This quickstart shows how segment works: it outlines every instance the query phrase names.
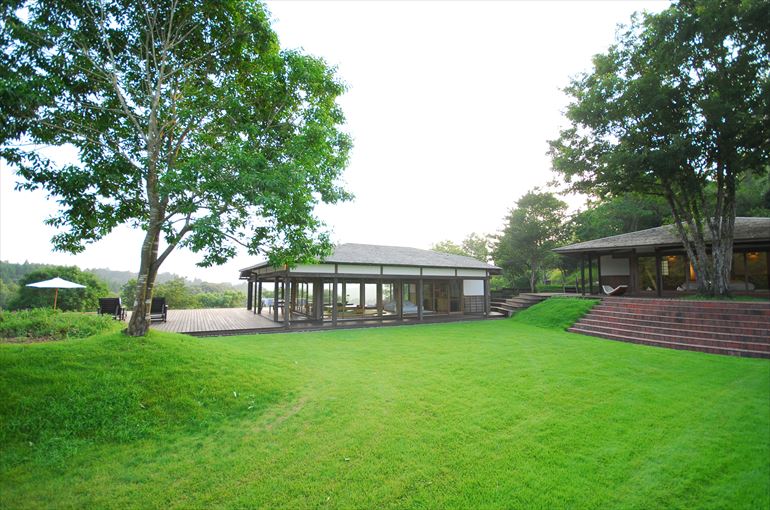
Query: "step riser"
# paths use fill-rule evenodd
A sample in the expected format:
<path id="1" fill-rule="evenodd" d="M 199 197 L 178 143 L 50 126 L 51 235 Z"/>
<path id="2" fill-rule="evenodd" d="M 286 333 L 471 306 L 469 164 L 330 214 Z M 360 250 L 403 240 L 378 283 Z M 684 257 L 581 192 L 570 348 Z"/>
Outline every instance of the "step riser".
<path id="1" fill-rule="evenodd" d="M 701 309 L 740 310 L 752 309 L 763 310 L 770 310 L 770 300 L 761 302 L 755 301 L 730 302 L 728 301 L 685 301 L 681 300 L 649 299 L 615 298 L 604 298 L 602 303 L 623 306 L 637 305 L 648 306 L 671 306 L 692 307 Z"/>
<path id="2" fill-rule="evenodd" d="M 729 355 L 770 357 L 770 304 L 760 303 L 735 303 L 662 300 L 639 300 L 618 298 L 604 300 L 573 326 L 569 331 L 615 340 L 680 349 L 685 349 Z"/>
<path id="3" fill-rule="evenodd" d="M 701 319 L 726 321 L 731 320 L 745 320 L 753 322 L 761 322 L 770 323 L 770 315 L 763 315 L 751 313 L 739 313 L 727 311 L 719 311 L 705 312 L 701 310 L 683 310 L 665 309 L 661 310 L 637 308 L 633 307 L 620 308 L 620 307 L 615 308 L 605 307 L 600 305 L 593 310 L 618 313 L 631 313 L 641 315 L 678 318 L 697 318 Z"/>
<path id="4" fill-rule="evenodd" d="M 770 334 L 756 329 L 735 328 L 730 326 L 714 327 L 698 325 L 687 325 L 671 323 L 663 323 L 659 321 L 650 320 L 618 319 L 602 317 L 592 315 L 581 320 L 580 324 L 601 327 L 614 327 L 622 329 L 631 329 L 654 332 L 659 331 L 674 334 L 681 334 L 686 331 L 686 336 L 716 339 L 738 339 L 742 341 L 752 341 L 762 343 L 770 343 Z"/>
<path id="5" fill-rule="evenodd" d="M 688 350 L 714 354 L 729 355 L 745 357 L 766 358 L 770 358 L 770 353 L 759 352 L 755 351 L 747 351 L 732 349 L 722 349 L 714 347 L 694 345 L 684 345 L 659 342 L 652 340 L 633 338 L 629 338 L 606 334 L 590 333 L 593 336 L 618 341 L 675 349 L 680 350 Z M 569 331 L 582 334 L 590 334 L 570 327 Z"/>
<path id="6" fill-rule="evenodd" d="M 711 307 L 693 306 L 667 303 L 658 305 L 652 304 L 641 304 L 610 302 L 605 301 L 598 306 L 606 309 L 623 310 L 643 310 L 655 313 L 671 311 L 701 313 L 701 314 L 722 313 L 759 316 L 760 317 L 770 317 L 770 307 L 745 307 L 741 308 L 721 307 Z"/>
<path id="7" fill-rule="evenodd" d="M 770 343 L 763 343 L 742 341 L 737 339 L 716 339 L 691 336 L 680 336 L 674 331 L 669 333 L 644 331 L 644 329 L 618 329 L 610 327 L 598 327 L 590 325 L 585 325 L 581 323 L 578 327 L 582 330 L 595 334 L 608 335 L 620 337 L 634 337 L 652 341 L 673 342 L 691 345 L 700 345 L 730 349 L 750 349 L 770 353 Z"/>

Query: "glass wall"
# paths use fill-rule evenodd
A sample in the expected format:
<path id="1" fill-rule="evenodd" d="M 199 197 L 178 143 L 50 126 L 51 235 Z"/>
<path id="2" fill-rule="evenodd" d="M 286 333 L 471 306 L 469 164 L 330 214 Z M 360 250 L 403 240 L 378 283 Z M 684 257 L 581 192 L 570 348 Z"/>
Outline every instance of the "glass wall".
<path id="1" fill-rule="evenodd" d="M 749 252 L 745 254 L 746 260 L 746 269 L 748 273 L 749 290 L 768 290 L 768 252 Z M 735 254 L 735 256 L 739 256 L 742 254 Z"/>
<path id="2" fill-rule="evenodd" d="M 654 256 L 640 256 L 637 263 L 638 267 L 639 283 L 639 291 L 656 291 L 657 289 L 656 279 L 655 258 Z"/>
<path id="3" fill-rule="evenodd" d="M 662 286 L 663 290 L 685 290 L 687 286 L 686 277 L 687 270 L 685 257 L 680 255 L 670 255 L 661 257 L 661 268 Z M 653 279 L 654 277 L 654 265 L 653 267 Z"/>
<path id="4" fill-rule="evenodd" d="M 451 280 L 449 283 L 450 290 L 449 288 L 449 312 L 452 313 L 462 312 L 462 282 L 457 280 Z"/>
<path id="5" fill-rule="evenodd" d="M 417 286 L 417 282 L 403 282 L 402 285 L 403 307 L 403 316 L 416 316 L 418 311 L 417 302 L 418 304 Z"/>
<path id="6" fill-rule="evenodd" d="M 422 296 L 423 300 L 423 315 L 436 313 L 436 302 L 435 298 L 434 293 L 435 286 L 433 282 L 427 281 L 423 281 L 423 292 Z"/>
<path id="7" fill-rule="evenodd" d="M 393 282 L 382 283 L 382 312 L 383 316 L 392 316 L 398 314 L 398 302 L 396 293 L 397 291 L 397 284 Z"/>
<path id="8" fill-rule="evenodd" d="M 746 266 L 744 257 L 745 257 L 744 253 L 733 253 L 732 263 L 730 275 L 730 290 L 746 290 Z"/>
<path id="9" fill-rule="evenodd" d="M 294 288 L 292 292 L 293 301 L 292 302 L 294 312 L 309 316 L 312 316 L 313 312 L 313 286 L 312 282 L 304 281 L 294 282 Z"/>

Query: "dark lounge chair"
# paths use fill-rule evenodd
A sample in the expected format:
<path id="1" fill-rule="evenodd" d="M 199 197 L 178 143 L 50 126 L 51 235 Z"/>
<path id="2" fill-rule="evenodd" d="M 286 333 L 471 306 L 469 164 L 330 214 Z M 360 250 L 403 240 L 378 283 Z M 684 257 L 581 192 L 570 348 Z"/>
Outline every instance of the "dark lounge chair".
<path id="1" fill-rule="evenodd" d="M 609 296 L 619 296 L 625 293 L 628 287 L 627 285 L 620 285 L 614 288 L 608 285 L 603 285 L 602 288 L 605 294 Z"/>
<path id="2" fill-rule="evenodd" d="M 126 310 L 122 305 L 120 298 L 99 298 L 99 307 L 97 311 L 100 315 L 104 314 L 113 316 L 114 319 L 119 320 L 125 320 Z"/>
<path id="3" fill-rule="evenodd" d="M 168 307 L 166 304 L 164 297 L 153 297 L 152 299 L 150 315 L 150 321 L 153 322 L 159 321 L 166 322 L 167 320 L 167 315 Z"/>

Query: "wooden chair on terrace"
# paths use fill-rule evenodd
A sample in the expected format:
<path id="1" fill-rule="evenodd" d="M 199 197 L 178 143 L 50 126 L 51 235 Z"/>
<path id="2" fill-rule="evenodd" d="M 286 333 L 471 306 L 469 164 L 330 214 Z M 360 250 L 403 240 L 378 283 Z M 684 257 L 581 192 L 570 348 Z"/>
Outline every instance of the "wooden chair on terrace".
<path id="1" fill-rule="evenodd" d="M 126 312 L 125 308 L 122 305 L 120 297 L 116 298 L 99 298 L 99 307 L 97 311 L 100 315 L 104 314 L 113 316 L 114 319 L 119 320 L 125 320 Z"/>
<path id="2" fill-rule="evenodd" d="M 605 294 L 609 296 L 619 296 L 625 293 L 628 287 L 627 285 L 620 285 L 614 288 L 608 285 L 603 285 L 602 288 Z"/>
<path id="3" fill-rule="evenodd" d="M 167 320 L 167 315 L 168 307 L 165 301 L 165 297 L 153 297 L 152 299 L 150 315 L 150 321 L 153 322 L 159 321 L 166 322 Z"/>

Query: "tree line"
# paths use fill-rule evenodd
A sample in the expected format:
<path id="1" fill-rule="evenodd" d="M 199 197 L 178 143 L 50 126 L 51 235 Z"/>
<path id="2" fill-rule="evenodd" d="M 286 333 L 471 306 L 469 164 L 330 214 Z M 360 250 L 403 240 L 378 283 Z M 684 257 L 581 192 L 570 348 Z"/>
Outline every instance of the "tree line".
<path id="1" fill-rule="evenodd" d="M 770 166 L 770 2 L 755 1 L 680 0 L 658 14 L 634 14 L 628 25 L 619 27 L 616 39 L 606 52 L 594 56 L 592 68 L 574 77 L 565 89 L 570 101 L 565 113 L 567 125 L 549 145 L 553 169 L 570 191 L 583 193 L 599 205 L 582 218 L 589 222 L 565 222 L 563 202 L 551 194 L 534 191 L 524 195 L 513 209 L 493 252 L 499 264 L 513 274 L 527 273 L 534 288 L 536 274 L 549 264 L 545 253 L 566 239 L 578 240 L 592 231 L 604 237 L 632 227 L 613 218 L 601 218 L 601 207 L 624 208 L 623 201 L 643 200 L 649 206 L 650 220 L 661 213 L 674 224 L 695 273 L 698 292 L 703 295 L 728 295 L 732 263 L 735 217 L 742 215 L 768 215 L 767 173 Z M 757 202 L 754 207 L 744 208 L 746 201 Z"/>
<path id="2" fill-rule="evenodd" d="M 95 311 L 98 306 L 98 298 L 120 296 L 125 306 L 131 306 L 135 298 L 133 291 L 136 285 L 135 274 L 106 269 L 92 270 L 82 270 L 75 266 L 62 266 L 33 263 L 14 264 L 2 261 L 0 265 L 0 309 L 14 310 L 52 306 L 54 289 L 26 288 L 27 284 L 59 277 L 84 285 L 86 289 L 71 289 L 59 291 L 57 307 L 66 311 Z M 174 309 L 245 307 L 246 300 L 245 284 L 235 285 L 228 283 L 210 283 L 197 280 L 191 281 L 170 273 L 160 274 L 155 296 L 165 297 L 168 306 Z M 110 284 L 101 275 L 111 276 Z"/>
<path id="3" fill-rule="evenodd" d="M 487 262 L 493 262 L 503 269 L 503 275 L 492 280 L 492 288 L 511 287 L 533 291 L 540 289 L 556 275 L 559 280 L 553 287 L 574 283 L 577 260 L 560 256 L 551 251 L 556 247 L 656 227 L 673 222 L 672 214 L 665 200 L 660 196 L 631 193 L 589 200 L 587 206 L 570 215 L 567 205 L 556 191 L 542 190 L 535 188 L 522 196 L 510 211 L 498 233 L 489 235 L 471 233 L 460 245 L 448 240 L 433 244 L 432 250 L 468 256 Z M 740 182 L 736 191 L 736 216 L 770 217 L 770 176 L 747 175 Z"/>

